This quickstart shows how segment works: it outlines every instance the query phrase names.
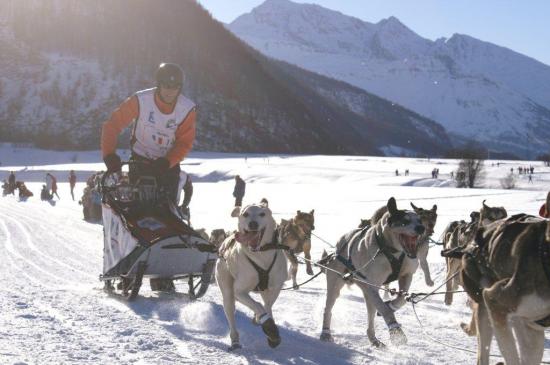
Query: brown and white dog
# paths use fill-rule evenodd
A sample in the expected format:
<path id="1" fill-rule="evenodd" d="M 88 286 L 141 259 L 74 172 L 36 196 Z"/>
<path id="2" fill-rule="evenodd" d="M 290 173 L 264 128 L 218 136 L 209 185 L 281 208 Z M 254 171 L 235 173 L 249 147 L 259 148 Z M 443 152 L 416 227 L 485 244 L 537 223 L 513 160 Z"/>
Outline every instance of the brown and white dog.
<path id="1" fill-rule="evenodd" d="M 461 220 L 461 223 L 455 224 L 451 223 L 448 227 L 449 231 L 454 225 L 454 228 L 451 233 L 447 232 L 444 233 L 444 250 L 456 249 L 467 245 L 473 239 L 478 228 L 507 217 L 507 212 L 505 208 L 501 207 L 493 207 L 487 206 L 484 199 L 479 213 L 474 211 L 470 215 L 471 220 L 468 224 Z M 461 269 L 461 261 L 453 258 L 446 258 L 446 264 L 447 262 L 445 305 L 451 305 L 453 300 L 453 292 L 462 284 L 459 276 L 453 276 Z"/>
<path id="2" fill-rule="evenodd" d="M 412 276 L 418 267 L 417 252 L 417 240 L 425 231 L 418 214 L 413 211 L 398 210 L 393 196 L 387 203 L 387 212 L 374 225 L 367 229 L 356 229 L 343 236 L 337 244 L 335 258 L 327 264 L 329 269 L 326 273 L 327 283 L 327 294 L 323 320 L 323 326 L 321 340 L 332 341 L 330 327 L 333 307 L 342 287 L 347 283 L 354 283 L 362 290 L 368 310 L 368 324 L 367 335 L 372 344 L 379 347 L 384 346 L 375 336 L 374 319 L 377 311 L 382 315 L 389 329 L 392 343 L 401 344 L 406 342 L 406 337 L 395 317 L 394 312 L 405 304 L 405 298 L 401 295 L 390 301 L 384 303 L 379 293 L 379 287 L 394 280 L 398 281 L 400 290 L 405 291 L 409 289 L 412 280 Z M 343 275 L 354 270 L 354 275 L 348 280 L 344 280 Z"/>
<path id="3" fill-rule="evenodd" d="M 248 307 L 254 312 L 254 322 L 261 325 L 263 331 L 266 335 L 269 346 L 274 347 L 278 346 L 281 341 L 278 330 L 272 316 L 272 307 L 278 296 L 283 285 L 287 278 L 287 261 L 284 254 L 279 249 L 266 249 L 274 240 L 277 235 L 276 223 L 268 206 L 264 203 L 248 205 L 240 213 L 238 219 L 238 230 L 224 241 L 219 250 L 219 259 L 216 266 L 216 278 L 222 294 L 224 310 L 230 329 L 231 346 L 228 350 L 233 350 L 241 348 L 235 320 L 235 306 L 236 300 Z M 262 297 L 263 305 L 249 295 L 253 291 L 258 291 Z"/>
<path id="4" fill-rule="evenodd" d="M 314 229 L 314 210 L 311 210 L 309 213 L 298 210 L 294 218 L 290 220 L 282 219 L 279 225 L 279 235 L 281 244 L 291 247 L 295 247 L 296 248 L 285 252 L 285 253 L 290 263 L 289 275 L 292 279 L 294 289 L 299 289 L 296 278 L 298 267 L 298 263 L 296 255 L 303 252 L 306 259 L 306 271 L 308 275 L 313 275 L 313 272 L 311 264 L 311 233 Z"/>
<path id="5" fill-rule="evenodd" d="M 420 266 L 423 272 L 426 285 L 433 287 L 434 283 L 431 277 L 429 267 L 427 260 L 429 250 L 430 238 L 433 235 L 435 226 L 437 222 L 437 205 L 434 204 L 431 209 L 425 209 L 418 207 L 411 203 L 411 206 L 415 212 L 419 215 L 420 219 L 426 230 L 418 239 L 418 250 L 417 254 Z"/>
<path id="6" fill-rule="evenodd" d="M 550 224 L 548 220 L 523 214 L 519 214 L 506 219 L 500 220 L 479 229 L 473 242 L 463 250 L 461 275 L 464 286 L 471 299 L 477 303 L 474 314 L 477 329 L 478 343 L 477 364 L 482 365 L 489 364 L 489 352 L 491 340 L 494 333 L 503 356 L 507 365 L 524 365 L 539 364 L 542 360 L 545 339 L 544 328 L 550 326 Z"/>

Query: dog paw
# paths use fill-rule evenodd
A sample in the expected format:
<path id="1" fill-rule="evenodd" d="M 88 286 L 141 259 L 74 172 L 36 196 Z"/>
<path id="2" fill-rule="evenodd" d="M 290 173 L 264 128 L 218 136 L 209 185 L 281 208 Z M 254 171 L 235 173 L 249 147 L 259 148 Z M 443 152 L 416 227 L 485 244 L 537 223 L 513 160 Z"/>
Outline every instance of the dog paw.
<path id="1" fill-rule="evenodd" d="M 460 323 L 460 326 L 465 333 L 469 336 L 476 336 L 476 332 L 472 330 L 468 324 L 464 323 Z"/>
<path id="2" fill-rule="evenodd" d="M 326 342 L 334 342 L 334 340 L 331 334 L 327 332 L 323 332 L 320 336 L 320 340 Z"/>
<path id="3" fill-rule="evenodd" d="M 274 318 L 267 318 L 261 325 L 262 329 L 268 338 L 268 342 L 269 346 L 273 348 L 279 345 L 281 341 L 278 328 L 275 323 L 273 319 Z"/>
<path id="4" fill-rule="evenodd" d="M 386 347 L 386 345 L 382 342 L 376 338 L 373 340 L 371 340 L 371 344 L 375 347 L 379 349 L 385 349 Z"/>
<path id="5" fill-rule="evenodd" d="M 306 269 L 306 273 L 311 276 L 314 275 L 313 270 L 312 268 L 308 266 Z"/>
<path id="6" fill-rule="evenodd" d="M 238 343 L 233 343 L 228 349 L 228 351 L 232 351 L 231 352 L 242 348 L 242 345 L 241 344 L 237 342 Z"/>
<path id="7" fill-rule="evenodd" d="M 450 306 L 452 303 L 452 298 L 446 296 L 444 301 L 445 305 Z"/>
<path id="8" fill-rule="evenodd" d="M 392 343 L 393 344 L 397 346 L 405 345 L 407 342 L 407 338 L 406 336 L 400 327 L 394 327 L 396 328 L 392 328 L 389 330 L 390 334 L 390 339 Z"/>
<path id="9" fill-rule="evenodd" d="M 426 279 L 425 281 L 427 286 L 428 285 L 429 287 L 433 287 L 434 286 L 434 282 L 430 279 Z"/>
<path id="10" fill-rule="evenodd" d="M 281 342 L 281 338 L 279 337 L 273 340 L 270 338 L 267 339 L 268 345 L 272 348 L 276 348 Z"/>
<path id="11" fill-rule="evenodd" d="M 298 284 L 294 284 L 292 288 L 294 290 L 299 290 L 299 285 Z"/>

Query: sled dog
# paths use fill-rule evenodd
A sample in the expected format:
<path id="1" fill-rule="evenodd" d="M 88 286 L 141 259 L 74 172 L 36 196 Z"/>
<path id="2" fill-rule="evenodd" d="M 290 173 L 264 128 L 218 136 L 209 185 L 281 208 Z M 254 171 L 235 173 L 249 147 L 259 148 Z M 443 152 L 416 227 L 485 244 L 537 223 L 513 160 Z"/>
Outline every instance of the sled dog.
<path id="1" fill-rule="evenodd" d="M 295 255 L 303 252 L 306 259 L 306 271 L 308 275 L 313 275 L 313 272 L 311 264 L 311 233 L 315 227 L 314 226 L 314 210 L 311 210 L 309 213 L 298 210 L 294 218 L 290 220 L 282 219 L 279 228 L 280 242 L 284 245 L 297 248 L 284 252 L 290 263 L 289 275 L 292 279 L 294 289 L 299 289 L 296 279 L 298 267 L 298 261 Z"/>
<path id="2" fill-rule="evenodd" d="M 269 346 L 274 347 L 278 346 L 281 341 L 277 327 L 272 316 L 272 307 L 278 296 L 283 285 L 287 278 L 287 261 L 284 254 L 277 247 L 276 241 L 277 237 L 276 223 L 269 208 L 266 203 L 249 205 L 243 208 L 238 217 L 238 230 L 225 239 L 219 250 L 219 259 L 216 266 L 216 278 L 222 294 L 224 310 L 230 329 L 231 351 L 241 347 L 235 321 L 235 304 L 236 300 L 240 302 L 252 310 L 254 314 L 254 323 L 259 324 L 266 335 Z M 263 301 L 263 305 L 249 296 L 252 291 L 259 292 Z"/>
<path id="3" fill-rule="evenodd" d="M 224 241 L 229 235 L 224 229 L 213 229 L 211 232 L 209 240 L 210 243 L 219 248 Z"/>
<path id="4" fill-rule="evenodd" d="M 550 326 L 550 225 L 548 220 L 523 214 L 519 214 L 506 219 L 497 221 L 479 229 L 472 243 L 463 249 L 461 276 L 464 286 L 470 297 L 477 305 L 474 315 L 477 329 L 478 343 L 477 362 L 481 365 L 489 364 L 489 350 L 493 333 L 507 365 L 521 365 L 539 364 L 542 360 L 545 339 L 544 328 Z"/>
<path id="5" fill-rule="evenodd" d="M 466 245 L 473 239 L 478 228 L 503 218 L 507 217 L 507 211 L 502 207 L 493 207 L 487 206 L 484 199 L 479 213 L 474 211 L 470 215 L 471 221 L 468 223 L 457 224 L 451 234 L 445 233 L 444 246 L 444 250 L 455 249 Z M 445 304 L 451 306 L 453 299 L 453 292 L 462 284 L 458 275 L 451 279 L 460 269 L 461 265 L 461 261 L 453 258 L 446 258 L 447 266 Z"/>
<path id="6" fill-rule="evenodd" d="M 429 287 L 434 285 L 429 269 L 427 258 L 429 247 L 429 239 L 433 234 L 435 225 L 437 221 L 437 205 L 433 205 L 432 209 L 424 209 L 416 206 L 411 202 L 411 206 L 415 212 L 419 215 L 421 221 L 425 228 L 425 232 L 419 236 L 417 244 L 418 246 L 417 255 L 420 266 L 424 274 L 425 282 Z M 383 206 L 376 211 L 370 220 L 362 219 L 359 228 L 372 224 L 376 224 L 387 211 L 387 207 Z"/>
<path id="7" fill-rule="evenodd" d="M 362 290 L 368 310 L 368 327 L 367 332 L 368 338 L 373 345 L 379 347 L 385 346 L 375 337 L 374 318 L 377 311 L 382 315 L 390 332 L 390 340 L 395 344 L 401 344 L 406 343 L 406 337 L 395 317 L 394 312 L 405 304 L 405 298 L 401 295 L 390 301 L 384 303 L 379 293 L 379 287 L 395 280 L 399 281 L 399 289 L 405 291 L 409 289 L 412 280 L 412 276 L 418 266 L 417 251 L 418 247 L 417 243 L 420 235 L 424 234 L 425 230 L 417 213 L 413 211 L 398 210 L 393 196 L 387 203 L 387 212 L 370 228 L 356 229 L 346 234 L 338 241 L 333 259 L 327 264 L 329 269 L 326 273 L 327 285 L 327 293 L 323 321 L 321 340 L 332 341 L 330 329 L 332 313 L 332 309 L 344 284 L 354 283 Z"/>

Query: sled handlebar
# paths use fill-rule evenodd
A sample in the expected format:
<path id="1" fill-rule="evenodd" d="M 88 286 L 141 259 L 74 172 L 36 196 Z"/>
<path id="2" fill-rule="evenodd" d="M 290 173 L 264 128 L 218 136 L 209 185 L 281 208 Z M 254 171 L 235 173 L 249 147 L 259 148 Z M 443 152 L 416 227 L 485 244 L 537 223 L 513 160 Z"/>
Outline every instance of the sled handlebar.
<path id="1" fill-rule="evenodd" d="M 136 199 L 140 201 L 152 202 L 157 200 L 159 192 L 158 189 L 157 178 L 153 176 L 144 175 L 137 177 L 137 181 L 133 181 L 130 185 L 129 176 L 122 176 L 127 179 L 124 183 L 120 184 L 115 183 L 113 186 L 106 186 L 107 179 L 114 174 L 122 171 L 108 171 L 101 177 L 99 189 L 104 199 L 106 199 L 107 195 L 114 194 L 119 198 L 125 197 L 122 199 Z M 125 165 L 133 165 L 150 166 L 150 161 L 125 161 L 121 163 L 121 167 Z"/>
<path id="2" fill-rule="evenodd" d="M 105 190 L 107 190 L 105 184 L 106 179 L 116 173 L 122 172 L 120 171 L 111 171 L 107 170 L 103 175 L 101 178 L 100 183 L 100 191 L 102 192 Z M 122 163 L 121 161 L 120 167 L 131 164 L 130 163 L 130 161 L 123 161 Z"/>
<path id="3" fill-rule="evenodd" d="M 127 161 L 122 161 L 120 165 L 122 167 L 121 168 L 126 165 L 128 166 L 133 165 L 139 165 L 146 166 L 150 165 L 150 162 L 146 161 L 136 161 L 131 160 Z M 120 173 L 122 171 L 109 171 L 107 170 L 103 175 L 100 181 L 100 188 L 103 189 L 105 188 L 105 182 L 107 178 L 107 177 L 111 176 L 116 173 Z"/>

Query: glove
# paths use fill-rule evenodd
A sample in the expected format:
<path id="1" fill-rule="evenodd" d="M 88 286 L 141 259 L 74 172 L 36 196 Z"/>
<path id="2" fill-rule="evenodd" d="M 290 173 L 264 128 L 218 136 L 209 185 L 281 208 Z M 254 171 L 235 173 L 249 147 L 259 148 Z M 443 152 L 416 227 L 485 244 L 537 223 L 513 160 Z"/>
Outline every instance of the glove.
<path id="1" fill-rule="evenodd" d="M 151 167 L 154 172 L 156 175 L 160 175 L 164 173 L 168 170 L 170 166 L 169 162 L 166 158 L 162 157 L 156 159 L 151 162 Z"/>
<path id="2" fill-rule="evenodd" d="M 121 170 L 122 165 L 120 157 L 115 153 L 111 153 L 113 154 L 106 155 L 104 158 L 104 162 L 107 168 L 108 173 L 109 172 L 120 172 Z"/>

